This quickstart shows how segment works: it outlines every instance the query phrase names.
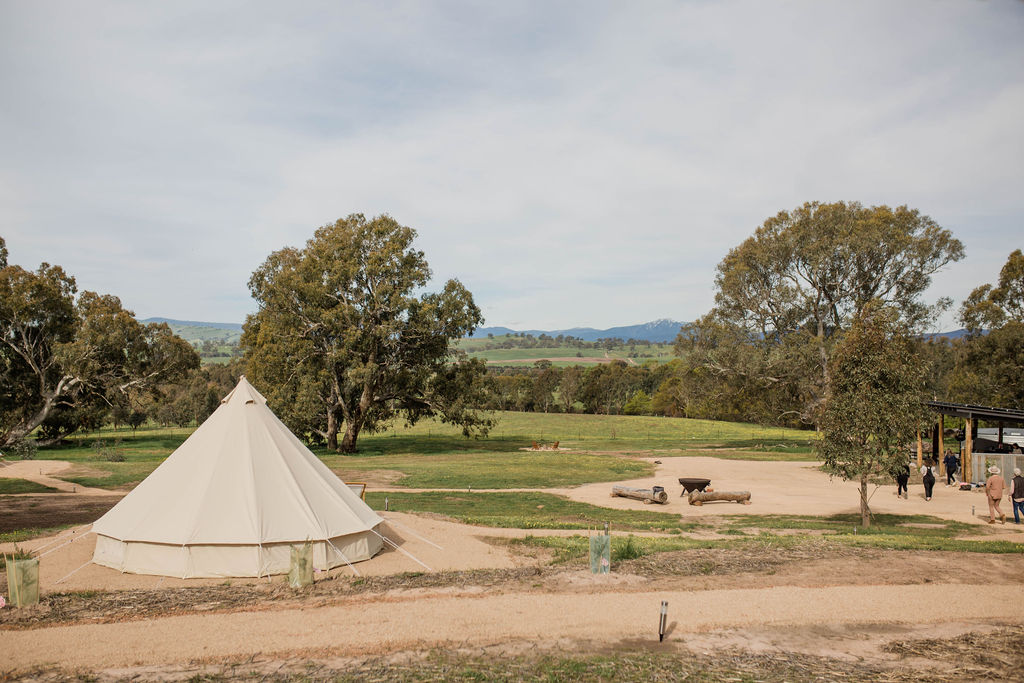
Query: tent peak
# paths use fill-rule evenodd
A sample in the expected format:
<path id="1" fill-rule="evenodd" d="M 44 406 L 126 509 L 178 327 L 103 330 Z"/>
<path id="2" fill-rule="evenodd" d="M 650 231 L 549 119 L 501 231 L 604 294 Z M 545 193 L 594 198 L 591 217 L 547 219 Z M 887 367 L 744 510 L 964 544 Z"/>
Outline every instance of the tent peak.
<path id="1" fill-rule="evenodd" d="M 266 400 L 248 381 L 244 375 L 241 375 L 237 386 L 223 398 L 221 404 L 227 404 L 235 402 L 240 402 L 247 404 L 266 405 Z"/>

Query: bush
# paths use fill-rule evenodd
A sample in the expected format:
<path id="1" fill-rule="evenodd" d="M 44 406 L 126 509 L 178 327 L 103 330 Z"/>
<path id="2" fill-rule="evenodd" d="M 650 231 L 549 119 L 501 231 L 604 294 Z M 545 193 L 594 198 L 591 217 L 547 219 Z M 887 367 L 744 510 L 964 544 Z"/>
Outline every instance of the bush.
<path id="1" fill-rule="evenodd" d="M 4 552 L 3 555 L 4 559 L 13 561 L 20 560 L 32 559 L 32 555 L 31 551 L 27 551 L 15 544 L 12 550 Z"/>
<path id="2" fill-rule="evenodd" d="M 93 460 L 101 460 L 109 462 L 125 462 L 125 456 L 120 449 L 121 441 L 118 437 L 111 446 L 101 438 L 93 442 L 92 447 L 94 453 Z"/>
<path id="3" fill-rule="evenodd" d="M 613 549 L 612 556 L 612 560 L 619 561 L 637 559 L 645 555 L 646 553 L 639 543 L 634 542 L 634 536 L 628 536 L 625 544 Z"/>
<path id="4" fill-rule="evenodd" d="M 38 450 L 38 446 L 34 440 L 24 438 L 20 438 L 12 443 L 7 449 L 7 454 L 13 457 L 23 460 L 31 460 L 35 458 Z"/>

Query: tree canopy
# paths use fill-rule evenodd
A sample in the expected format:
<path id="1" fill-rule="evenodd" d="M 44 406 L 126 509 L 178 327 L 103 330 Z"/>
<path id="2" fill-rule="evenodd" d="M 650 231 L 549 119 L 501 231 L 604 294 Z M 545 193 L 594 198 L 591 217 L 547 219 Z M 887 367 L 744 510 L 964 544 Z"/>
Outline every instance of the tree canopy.
<path id="1" fill-rule="evenodd" d="M 912 338 L 905 323 L 899 322 L 899 313 L 891 308 L 869 305 L 853 319 L 851 328 L 837 347 L 831 362 L 832 379 L 821 419 L 822 437 L 818 446 L 827 471 L 844 479 L 859 481 L 860 505 L 863 526 L 870 526 L 868 485 L 870 476 L 885 475 L 908 462 L 908 445 L 914 442 L 917 432 L 927 421 L 924 390 L 926 369 L 924 361 L 918 351 L 921 342 Z"/>
<path id="2" fill-rule="evenodd" d="M 931 219 L 908 207 L 864 206 L 856 202 L 808 203 L 792 211 L 783 211 L 763 223 L 751 237 L 729 252 L 717 268 L 715 305 L 712 311 L 684 330 L 677 342 L 677 350 L 693 366 L 711 374 L 726 386 L 758 387 L 772 404 L 785 405 L 795 398 L 802 421 L 815 423 L 830 381 L 829 360 L 841 334 L 871 301 L 889 307 L 909 329 L 921 329 L 946 302 L 928 305 L 921 299 L 934 274 L 944 266 L 963 257 L 963 245 Z"/>
<path id="3" fill-rule="evenodd" d="M 450 343 L 469 334 L 483 321 L 469 291 L 458 280 L 447 280 L 441 292 L 417 294 L 430 281 L 431 273 L 423 253 L 412 246 L 417 233 L 384 214 L 370 219 L 356 213 L 318 229 L 303 249 L 288 248 L 272 253 L 254 273 L 248 284 L 260 310 L 247 318 L 242 339 L 250 375 L 267 393 L 269 401 L 294 431 L 323 438 L 329 448 L 354 453 L 359 435 L 400 413 L 411 423 L 427 415 L 462 425 L 466 434 L 486 430 L 490 422 L 470 408 L 483 386 L 483 363 L 459 356 Z"/>
<path id="4" fill-rule="evenodd" d="M 974 289 L 962 305 L 960 312 L 961 323 L 972 333 L 976 334 L 985 329 L 998 328 L 1008 322 L 1024 322 L 1024 253 L 1019 248 L 1010 253 L 1007 261 L 1001 269 L 997 286 L 986 284 Z"/>
<path id="5" fill-rule="evenodd" d="M 129 399 L 133 393 L 151 390 L 159 383 L 175 381 L 200 362 L 188 343 L 174 335 L 165 324 L 141 325 L 116 297 L 85 291 L 76 298 L 75 280 L 60 267 L 42 263 L 35 272 L 7 263 L 6 246 L 0 241 L 0 333 L 0 445 L 16 442 L 41 427 L 44 440 L 53 441 L 95 418 L 89 416 Z"/>
<path id="6" fill-rule="evenodd" d="M 960 309 L 961 322 L 969 331 L 969 336 L 956 345 L 956 363 L 950 390 L 962 401 L 1020 409 L 1024 407 L 1024 254 L 1018 249 L 1011 252 L 1001 271 L 997 286 L 986 284 L 974 289 Z"/>

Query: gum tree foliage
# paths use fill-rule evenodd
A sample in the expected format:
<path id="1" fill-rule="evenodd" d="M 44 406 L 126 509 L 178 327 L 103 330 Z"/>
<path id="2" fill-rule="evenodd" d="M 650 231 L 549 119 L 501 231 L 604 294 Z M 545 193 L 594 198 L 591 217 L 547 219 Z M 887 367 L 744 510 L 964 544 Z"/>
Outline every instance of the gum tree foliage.
<path id="1" fill-rule="evenodd" d="M 963 245 L 930 218 L 909 207 L 863 206 L 858 202 L 808 203 L 792 211 L 783 211 L 763 223 L 751 237 L 729 252 L 717 268 L 715 305 L 711 312 L 683 330 L 676 342 L 677 354 L 686 357 L 689 368 L 702 370 L 701 380 L 715 380 L 730 402 L 746 402 L 758 396 L 778 420 L 788 411 L 805 423 L 815 424 L 830 381 L 830 360 L 838 339 L 869 303 L 876 300 L 895 311 L 909 330 L 920 330 L 948 301 L 929 306 L 921 300 L 934 274 L 946 265 L 963 258 Z"/>
<path id="2" fill-rule="evenodd" d="M 6 248 L 0 239 L 0 422 L 0 445 L 15 443 L 39 428 L 42 443 L 52 443 L 79 428 L 99 424 L 112 406 L 129 401 L 132 397 L 151 390 L 159 383 L 175 381 L 200 362 L 189 344 L 172 333 L 166 324 L 141 325 L 116 297 L 85 291 L 76 297 L 76 281 L 60 267 L 44 263 L 34 272 L 9 263 Z"/>
<path id="3" fill-rule="evenodd" d="M 641 368 L 630 366 L 622 360 L 616 359 L 608 363 L 602 364 L 588 370 L 583 376 L 579 397 L 588 413 L 612 415 L 622 414 L 623 408 L 638 386 L 642 384 L 644 372 Z"/>
<path id="4" fill-rule="evenodd" d="M 1019 409 L 1024 408 L 1024 255 L 1019 249 L 1012 252 L 1001 270 L 997 287 L 987 284 L 974 289 L 960 310 L 961 321 L 970 334 L 956 345 L 956 364 L 952 377 L 950 391 L 957 399 L 967 402 Z"/>
<path id="5" fill-rule="evenodd" d="M 438 416 L 444 421 L 461 425 L 466 435 L 486 432 L 491 422 L 470 408 L 480 403 L 485 365 L 456 352 L 451 342 L 469 335 L 483 320 L 470 292 L 457 280 L 447 280 L 441 292 L 418 294 L 432 276 L 423 253 L 412 246 L 416 233 L 385 214 L 370 219 L 354 214 L 319 228 L 302 249 L 287 248 L 274 252 L 253 274 L 248 284 L 260 310 L 247 318 L 242 338 L 249 374 L 287 424 L 298 433 L 323 440 L 330 449 L 355 453 L 360 432 L 371 431 L 400 413 L 412 424 L 424 416 Z"/>
<path id="6" fill-rule="evenodd" d="M 822 438 L 817 445 L 827 471 L 846 480 L 856 480 L 859 484 L 860 509 L 863 526 L 870 526 L 868 483 L 871 476 L 883 476 L 907 461 L 910 444 L 914 443 L 917 431 L 927 423 L 928 415 L 924 405 L 925 395 L 926 362 L 919 353 L 920 341 L 912 337 L 906 323 L 900 321 L 899 311 L 880 306 L 866 306 L 854 319 L 851 327 L 835 350 L 829 366 L 832 380 L 821 417 Z"/>

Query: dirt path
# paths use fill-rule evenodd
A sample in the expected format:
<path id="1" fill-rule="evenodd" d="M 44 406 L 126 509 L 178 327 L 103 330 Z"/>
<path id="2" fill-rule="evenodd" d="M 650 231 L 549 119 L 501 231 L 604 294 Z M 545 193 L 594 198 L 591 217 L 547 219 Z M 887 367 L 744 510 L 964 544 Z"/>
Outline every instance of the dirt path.
<path id="1" fill-rule="evenodd" d="M 124 623 L 66 626 L 20 631 L 0 631 L 0 648 L 5 654 L 5 668 L 17 670 L 52 665 L 89 668 L 172 664 L 204 659 L 309 651 L 339 655 L 368 654 L 449 646 L 482 646 L 518 640 L 577 639 L 612 642 L 630 639 L 655 641 L 659 602 L 670 602 L 670 639 L 714 629 L 781 625 L 934 624 L 946 621 L 1003 620 L 1019 623 L 1019 605 L 1024 603 L 1024 585 L 931 585 L 748 589 L 703 591 L 479 594 L 425 597 L 421 595 L 354 598 L 332 607 L 183 616 Z M 927 609 L 894 609 L 894 605 L 929 605 Z"/>
<path id="2" fill-rule="evenodd" d="M 112 492 L 108 490 L 83 486 L 65 481 L 55 476 L 73 467 L 72 463 L 66 461 L 48 460 L 30 460 L 28 461 L 0 462 L 0 478 L 14 478 L 27 480 L 56 489 L 62 492 L 90 496 L 110 496 Z"/>

